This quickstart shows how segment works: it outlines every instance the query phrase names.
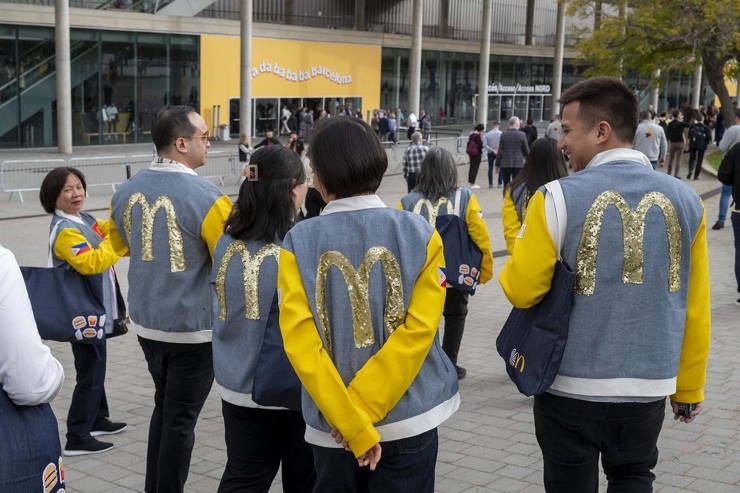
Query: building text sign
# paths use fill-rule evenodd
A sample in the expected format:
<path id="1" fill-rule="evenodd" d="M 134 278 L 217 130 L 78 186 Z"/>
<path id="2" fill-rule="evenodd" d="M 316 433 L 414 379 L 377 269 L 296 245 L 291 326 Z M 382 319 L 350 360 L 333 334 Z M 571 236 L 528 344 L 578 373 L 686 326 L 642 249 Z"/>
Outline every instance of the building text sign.
<path id="1" fill-rule="evenodd" d="M 262 74 L 272 74 L 288 81 L 293 82 L 305 82 L 314 78 L 323 76 L 333 83 L 340 85 L 352 84 L 352 75 L 342 75 L 327 68 L 322 66 L 311 66 L 309 70 L 294 70 L 288 67 L 282 66 L 277 62 L 271 63 L 262 60 L 259 66 L 251 68 L 251 75 L 253 79 Z"/>
<path id="2" fill-rule="evenodd" d="M 495 83 L 488 85 L 488 94 L 547 94 L 551 93 L 551 86 L 546 84 L 534 85 L 523 85 L 519 84 L 511 85 L 504 85 L 500 83 Z"/>

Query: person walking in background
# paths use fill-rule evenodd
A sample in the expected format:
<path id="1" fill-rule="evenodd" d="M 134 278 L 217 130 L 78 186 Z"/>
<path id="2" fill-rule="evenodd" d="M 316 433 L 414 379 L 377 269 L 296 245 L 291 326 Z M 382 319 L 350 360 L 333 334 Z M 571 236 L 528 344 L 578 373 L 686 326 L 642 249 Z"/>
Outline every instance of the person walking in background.
<path id="1" fill-rule="evenodd" d="M 111 200 L 110 241 L 119 256 L 130 256 L 128 279 L 129 289 L 130 317 L 154 384 L 154 408 L 150 424 L 146 460 L 145 493 L 182 493 L 188 476 L 191 456 L 195 440 L 195 425 L 213 383 L 212 329 L 213 325 L 211 310 L 214 299 L 210 282 L 213 252 L 232 208 L 231 200 L 212 183 L 198 176 L 194 170 L 206 164 L 206 153 L 210 146 L 207 123 L 190 106 L 164 106 L 151 124 L 152 136 L 158 155 L 149 168 L 141 171 L 118 187 Z"/>
<path id="2" fill-rule="evenodd" d="M 497 164 L 503 177 L 503 183 L 505 187 L 508 182 L 517 176 L 524 164 L 525 159 L 529 153 L 529 148 L 525 134 L 519 131 L 520 123 L 519 118 L 514 116 L 509 119 L 509 129 L 501 134 L 497 158 Z"/>
<path id="3" fill-rule="evenodd" d="M 432 128 L 431 119 L 430 115 L 423 110 L 421 111 L 422 117 L 420 121 L 422 133 L 423 133 L 423 137 L 424 143 L 428 145 L 430 141 Z"/>
<path id="4" fill-rule="evenodd" d="M 523 127 L 521 127 L 521 131 L 524 132 L 527 137 L 527 144 L 531 147 L 534 142 L 538 137 L 538 133 L 537 128 L 533 125 L 533 121 L 531 118 L 526 121 L 526 125 Z"/>
<path id="5" fill-rule="evenodd" d="M 407 121 L 407 127 L 408 125 L 407 134 L 407 138 L 411 141 L 411 136 L 415 133 L 417 128 L 418 122 L 417 116 L 414 114 L 413 110 L 410 110 Z"/>
<path id="6" fill-rule="evenodd" d="M 648 159 L 652 165 L 653 169 L 657 169 L 658 164 L 663 165 L 667 150 L 667 140 L 663 129 L 658 125 L 652 122 L 649 111 L 645 110 L 640 113 L 640 122 L 638 125 L 632 147 L 635 150 L 643 153 Z"/>
<path id="7" fill-rule="evenodd" d="M 287 107 L 287 105 L 283 105 L 281 111 L 281 117 L 282 133 L 290 134 L 291 129 L 288 123 L 292 115 L 291 111 Z"/>
<path id="8" fill-rule="evenodd" d="M 689 171 L 686 179 L 691 179 L 692 172 L 694 172 L 694 180 L 698 180 L 701 171 L 705 152 L 711 140 L 711 130 L 702 118 L 698 113 L 689 132 L 689 147 L 690 145 Z M 695 173 L 694 166 L 696 164 Z"/>
<path id="9" fill-rule="evenodd" d="M 389 133 L 388 138 L 391 142 L 396 143 L 398 139 L 398 122 L 394 113 L 390 113 L 388 120 L 388 125 Z"/>
<path id="10" fill-rule="evenodd" d="M 387 169 L 387 153 L 368 124 L 358 119 L 336 118 L 318 125 L 308 151 L 315 173 L 314 184 L 328 204 L 320 217 L 294 225 L 283 240 L 278 270 L 280 325 L 285 351 L 303 386 L 303 415 L 306 421 L 306 441 L 312 444 L 317 478 L 314 491 L 385 493 L 392 491 L 433 493 L 438 445 L 438 427 L 457 411 L 460 402 L 457 379 L 439 344 L 438 327 L 445 299 L 443 246 L 439 234 L 420 216 L 388 208 L 375 193 Z"/>
<path id="11" fill-rule="evenodd" d="M 211 277 L 219 304 L 213 306 L 213 349 L 214 373 L 222 403 L 227 460 L 217 493 L 260 493 L 269 489 L 281 465 L 283 491 L 290 493 L 311 493 L 315 479 L 312 449 L 304 440 L 305 424 L 299 409 L 290 410 L 271 400 L 266 402 L 263 394 L 252 391 L 256 385 L 286 387 L 284 382 L 277 383 L 256 380 L 277 371 L 276 367 L 258 368 L 273 362 L 260 357 L 268 332 L 278 324 L 277 287 L 277 271 L 280 246 L 306 196 L 307 188 L 303 164 L 296 153 L 281 147 L 268 147 L 255 152 L 251 163 L 258 167 L 258 180 L 243 182 L 236 202 L 214 251 L 214 266 Z M 300 385 L 296 378 L 295 388 L 289 386 L 290 400 L 300 405 Z M 253 286 L 251 294 L 257 298 L 245 303 L 245 292 L 249 293 Z M 254 267 L 244 270 L 244 262 L 250 259 Z"/>
<path id="12" fill-rule="evenodd" d="M 302 140 L 306 141 L 310 138 L 314 123 L 314 109 L 310 109 L 302 114 L 302 132 L 301 136 Z"/>
<path id="13" fill-rule="evenodd" d="M 736 111 L 735 120 L 735 124 L 725 133 L 723 128 L 722 139 L 718 142 L 720 151 L 726 154 L 740 141 L 740 112 Z M 733 198 L 733 184 L 723 184 L 720 198 L 718 218 L 712 228 L 714 230 L 719 230 L 724 228 L 727 212 L 729 208 L 731 198 Z M 721 109 L 719 115 L 721 117 Z"/>
<path id="14" fill-rule="evenodd" d="M 466 233 L 482 254 L 478 284 L 485 284 L 493 276 L 493 254 L 489 235 L 482 211 L 476 197 L 470 189 L 458 187 L 457 169 L 454 158 L 450 152 L 440 147 L 435 147 L 428 152 L 422 164 L 420 176 L 415 189 L 400 200 L 397 208 L 422 215 L 432 226 L 436 226 L 436 218 L 443 215 L 453 214 L 462 219 L 468 229 Z M 442 348 L 455 367 L 458 379 L 464 379 L 468 371 L 457 364 L 468 308 L 469 295 L 449 285 L 446 294 L 443 313 L 444 321 L 444 332 Z M 447 265 L 448 271 L 456 275 L 451 266 Z M 445 245 L 445 251 L 449 250 L 453 246 Z M 455 210 L 454 204 L 459 203 L 459 210 Z M 456 196 L 460 193 L 459 201 Z"/>
<path id="15" fill-rule="evenodd" d="M 115 273 L 112 267 L 119 259 L 111 244 L 108 222 L 95 219 L 92 215 L 81 211 L 85 204 L 86 188 L 85 176 L 78 170 L 69 166 L 52 169 L 44 178 L 39 194 L 41 205 L 47 213 L 53 214 L 50 226 L 50 257 L 55 268 L 73 269 L 83 275 L 89 276 L 100 274 L 94 278 L 102 284 L 105 308 L 104 333 L 110 334 L 118 313 Z M 97 436 L 114 434 L 125 431 L 127 424 L 110 422 L 108 404 L 104 387 L 107 362 L 107 348 L 104 340 L 103 344 L 71 343 L 77 375 L 67 420 L 67 442 L 64 449 L 65 456 L 76 456 L 104 452 L 113 448 L 113 443 L 98 441 Z"/>
<path id="16" fill-rule="evenodd" d="M 0 426 L 0 438 L 3 444 L 3 452 L 0 456 L 0 487 L 2 491 L 23 493 L 40 492 L 56 493 L 65 489 L 64 468 L 57 421 L 49 403 L 57 397 L 62 388 L 65 377 L 62 364 L 54 358 L 48 346 L 43 344 L 37 329 L 31 304 L 20 268 L 12 252 L 0 246 L 0 415 L 2 419 Z"/>
<path id="17" fill-rule="evenodd" d="M 410 192 L 415 188 L 418 177 L 421 170 L 421 164 L 430 148 L 422 144 L 422 134 L 416 131 L 411 137 L 411 143 L 404 153 L 402 164 L 403 176 L 407 182 L 407 191 Z"/>
<path id="18" fill-rule="evenodd" d="M 287 144 L 287 148 L 294 152 L 299 158 L 303 157 L 305 147 L 303 142 L 298 137 L 297 131 L 290 132 L 289 141 Z"/>
<path id="19" fill-rule="evenodd" d="M 494 122 L 491 127 L 490 131 L 483 135 L 482 139 L 483 147 L 486 151 L 488 162 L 488 177 L 489 189 L 493 187 L 493 182 L 494 168 L 501 134 L 499 122 Z M 501 174 L 497 170 L 499 187 L 503 187 L 503 180 Z"/>
<path id="20" fill-rule="evenodd" d="M 250 157 L 253 151 L 249 143 L 249 138 L 247 134 L 241 134 L 238 146 L 238 155 L 240 166 L 242 171 L 246 170 L 249 162 Z M 246 179 L 243 175 L 239 177 L 238 183 L 240 184 Z M 155 154 L 156 157 L 156 151 Z"/>
<path id="21" fill-rule="evenodd" d="M 733 197 L 735 206 L 732 212 L 731 217 L 734 238 L 735 260 L 734 267 L 737 292 L 740 293 L 740 195 L 734 191 L 740 191 L 740 145 L 733 145 L 724 156 L 718 171 L 718 179 L 723 185 L 723 195 L 725 187 L 729 187 L 731 193 Z M 740 297 L 735 302 L 736 306 L 740 307 Z"/>
<path id="22" fill-rule="evenodd" d="M 684 122 L 682 113 L 678 110 L 674 110 L 672 114 L 672 119 L 667 126 L 666 136 L 669 143 L 668 166 L 667 172 L 668 174 L 680 179 L 680 163 L 684 146 L 684 129 L 689 125 Z"/>
<path id="23" fill-rule="evenodd" d="M 277 145 L 281 145 L 281 143 L 278 139 L 274 137 L 274 134 L 272 130 L 267 130 L 266 135 L 265 133 L 265 138 L 261 141 L 254 147 L 254 151 L 262 147 L 267 146 Z"/>
<path id="24" fill-rule="evenodd" d="M 714 139 L 718 146 L 723 138 L 726 128 L 724 117 L 722 112 L 722 108 L 720 107 L 717 112 L 716 119 Z"/>
<path id="25" fill-rule="evenodd" d="M 468 154 L 470 162 L 468 180 L 470 189 L 479 189 L 481 186 L 475 184 L 482 157 L 483 148 L 482 133 L 485 129 L 484 124 L 478 124 L 474 127 L 474 131 L 469 136 L 466 146 L 466 153 Z"/>
<path id="26" fill-rule="evenodd" d="M 533 195 L 543 186 L 552 181 L 568 176 L 568 170 L 561 151 L 557 148 L 557 142 L 553 139 L 543 138 L 535 141 L 531 148 L 521 172 L 505 186 L 502 211 L 503 233 L 509 255 L 513 254 L 515 240 L 526 217 L 527 206 Z"/>
<path id="27" fill-rule="evenodd" d="M 562 135 L 561 117 L 557 113 L 553 118 L 553 119 L 548 125 L 545 132 L 545 136 L 554 140 L 559 141 Z"/>
<path id="28" fill-rule="evenodd" d="M 390 131 L 389 126 L 389 119 L 387 113 L 384 112 L 379 115 L 378 125 L 380 136 L 380 141 L 385 142 L 389 140 L 389 135 Z"/>
<path id="29" fill-rule="evenodd" d="M 592 77 L 570 87 L 561 95 L 563 135 L 557 146 L 571 159 L 574 175 L 558 180 L 557 185 L 535 193 L 529 202 L 525 222 L 499 278 L 506 297 L 517 309 L 535 306 L 550 292 L 559 251 L 564 263 L 575 270 L 574 298 L 570 312 L 567 338 L 557 376 L 547 392 L 534 396 L 534 420 L 536 437 L 543 456 L 545 490 L 557 493 L 590 493 L 598 490 L 600 458 L 611 491 L 651 493 L 658 456 L 657 442 L 665 419 L 666 395 L 669 399 L 675 420 L 691 424 L 702 411 L 711 331 L 709 260 L 706 237 L 706 215 L 701 199 L 688 186 L 662 173 L 655 173 L 645 155 L 631 149 L 637 125 L 638 101 L 632 89 L 614 77 Z M 629 233 L 637 228 L 663 247 L 643 243 L 643 235 Z"/>

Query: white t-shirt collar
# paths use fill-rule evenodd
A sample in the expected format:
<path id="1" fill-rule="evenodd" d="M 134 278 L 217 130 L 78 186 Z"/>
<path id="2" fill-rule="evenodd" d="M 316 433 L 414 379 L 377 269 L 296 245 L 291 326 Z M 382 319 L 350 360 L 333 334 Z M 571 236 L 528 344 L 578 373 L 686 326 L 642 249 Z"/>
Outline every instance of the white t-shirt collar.
<path id="1" fill-rule="evenodd" d="M 586 168 L 596 167 L 608 162 L 619 161 L 632 161 L 643 164 L 644 166 L 652 168 L 652 165 L 646 156 L 642 152 L 627 148 L 617 148 L 597 153 L 587 165 Z"/>
<path id="2" fill-rule="evenodd" d="M 79 224 L 85 224 L 85 223 L 81 218 L 81 217 L 69 214 L 68 214 L 57 208 L 56 210 L 55 208 L 55 214 L 62 218 L 70 220 Z"/>
<path id="3" fill-rule="evenodd" d="M 198 175 L 195 171 L 182 163 L 174 160 L 164 158 L 157 156 L 152 162 L 149 169 L 153 171 L 187 173 L 185 174 Z"/>
<path id="4" fill-rule="evenodd" d="M 327 204 L 320 214 L 321 216 L 338 212 L 348 212 L 366 209 L 381 208 L 388 208 L 377 195 L 363 195 L 361 196 L 357 196 L 333 200 Z"/>

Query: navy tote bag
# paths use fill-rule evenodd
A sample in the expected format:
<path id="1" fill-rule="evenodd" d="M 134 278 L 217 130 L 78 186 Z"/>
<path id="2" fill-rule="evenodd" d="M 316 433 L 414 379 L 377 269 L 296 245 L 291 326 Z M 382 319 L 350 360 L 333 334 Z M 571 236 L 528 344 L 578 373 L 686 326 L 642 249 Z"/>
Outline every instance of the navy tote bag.
<path id="1" fill-rule="evenodd" d="M 505 363 L 507 374 L 522 394 L 530 396 L 544 393 L 553 383 L 557 375 L 567 341 L 575 278 L 573 270 L 562 260 L 560 251 L 565 228 L 564 201 L 559 183 L 555 181 L 547 185 L 547 189 L 553 196 L 558 227 L 558 238 L 554 241 L 558 259 L 556 263 L 550 291 L 538 304 L 527 309 L 513 308 L 496 341 L 497 350 Z"/>

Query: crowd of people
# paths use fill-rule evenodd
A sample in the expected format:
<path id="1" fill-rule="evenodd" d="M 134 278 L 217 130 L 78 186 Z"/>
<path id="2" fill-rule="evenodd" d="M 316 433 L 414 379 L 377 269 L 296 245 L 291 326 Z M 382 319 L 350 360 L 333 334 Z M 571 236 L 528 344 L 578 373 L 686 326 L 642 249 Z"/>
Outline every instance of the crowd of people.
<path id="1" fill-rule="evenodd" d="M 409 187 L 395 210 L 386 206 L 376 194 L 389 164 L 382 142 L 392 126 L 353 118 L 320 118 L 310 130 L 308 144 L 292 129 L 286 146 L 270 134 L 253 149 L 244 135 L 238 145 L 246 170 L 235 202 L 194 171 L 205 164 L 209 146 L 207 122 L 189 106 L 166 106 L 151 125 L 156 155 L 151 165 L 122 184 L 111 199 L 110 220 L 102 221 L 83 211 L 86 183 L 78 169 L 60 168 L 47 175 L 40 199 L 52 217 L 50 253 L 54 266 L 103 276 L 107 321 L 118 318 L 114 262 L 129 256 L 128 297 L 130 320 L 156 390 L 147 447 L 145 492 L 182 492 L 188 476 L 197 419 L 215 380 L 222 403 L 227 460 L 218 492 L 264 492 L 282 467 L 284 492 L 433 492 L 439 437 L 436 429 L 460 408 L 459 382 L 468 372 L 458 362 L 470 294 L 494 277 L 490 232 L 474 190 L 483 153 L 487 153 L 489 189 L 497 168 L 504 197 L 500 229 L 510 255 L 497 277 L 509 302 L 521 311 L 537 306 L 555 290 L 555 265 L 565 264 L 575 278 L 567 339 L 554 383 L 534 399 L 534 428 L 543 455 L 545 488 L 554 492 L 590 492 L 598 488 L 600 456 L 611 489 L 651 492 L 667 396 L 677 421 L 692 423 L 703 408 L 711 323 L 705 207 L 686 184 L 668 174 L 653 171 L 666 159 L 670 129 L 700 129 L 698 116 L 683 124 L 680 112 L 663 127 L 648 110 L 640 114 L 634 93 L 617 78 L 597 77 L 577 83 L 561 95 L 562 113 L 539 139 L 534 125 L 512 116 L 506 131 L 477 124 L 465 147 L 471 161 L 466 187 L 460 187 L 455 159 L 447 149 L 425 145 L 424 111 L 408 117 L 411 144 L 404 154 L 402 171 Z M 105 347 L 72 343 L 78 380 L 67 422 L 66 456 L 102 452 L 113 447 L 95 437 L 124 431 L 127 425 L 110 421 L 103 383 L 106 364 Z M 51 402 L 62 384 L 61 368 L 40 341 L 28 317 L 29 303 L 3 285 L 0 294 L 2 325 L 18 319 L 33 349 L 26 361 L 0 365 L 0 411 L 6 396 L 18 407 Z M 728 153 L 724 181 L 735 182 L 740 159 L 740 113 L 720 143 Z M 0 249 L 0 277 L 21 282 L 11 253 Z M 0 355 L 12 354 L 21 336 L 2 332 Z M 699 170 L 704 150 L 690 145 L 692 162 Z M 740 221 L 732 214 L 737 243 Z M 542 363 L 527 353 L 527 366 Z M 34 365 L 31 379 L 22 365 Z M 437 325 L 445 320 L 441 342 Z"/>

